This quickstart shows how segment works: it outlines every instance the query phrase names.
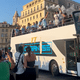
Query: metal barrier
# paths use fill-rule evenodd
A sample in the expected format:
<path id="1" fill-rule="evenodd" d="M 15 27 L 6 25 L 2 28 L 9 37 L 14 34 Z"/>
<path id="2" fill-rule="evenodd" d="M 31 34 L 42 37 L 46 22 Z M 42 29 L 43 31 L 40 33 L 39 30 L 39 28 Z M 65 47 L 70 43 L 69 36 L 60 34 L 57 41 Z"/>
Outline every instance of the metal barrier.
<path id="1" fill-rule="evenodd" d="M 63 24 L 61 20 L 61 24 L 60 22 L 59 25 L 50 27 L 50 28 L 48 26 L 45 28 L 40 29 L 42 30 L 37 30 L 37 28 L 34 32 L 33 30 L 32 33 L 35 32 L 45 30 L 49 29 L 53 28 L 61 27 L 67 25 L 74 24 L 73 18 L 67 18 L 69 19 L 64 19 L 63 18 L 64 22 Z M 20 34 L 16 35 L 17 36 L 27 34 L 31 33 L 26 31 L 24 34 L 21 34 L 21 30 L 20 29 Z M 16 36 L 11 36 L 14 37 Z M 12 34 L 13 34 L 13 33 L 12 32 Z"/>

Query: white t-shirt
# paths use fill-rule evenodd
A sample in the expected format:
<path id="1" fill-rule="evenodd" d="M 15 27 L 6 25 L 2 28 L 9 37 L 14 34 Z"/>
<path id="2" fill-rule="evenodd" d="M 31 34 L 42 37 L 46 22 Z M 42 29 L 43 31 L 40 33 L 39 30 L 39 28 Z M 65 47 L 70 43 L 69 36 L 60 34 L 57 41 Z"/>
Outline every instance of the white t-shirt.
<path id="1" fill-rule="evenodd" d="M 24 67 L 22 63 L 22 62 L 24 59 L 24 55 L 22 53 L 21 56 L 20 55 L 20 53 L 18 52 L 15 53 L 15 58 L 14 62 L 17 64 L 19 58 L 18 69 L 18 72 L 17 70 L 16 74 L 20 74 L 24 73 Z M 20 60 L 19 57 L 19 55 L 20 56 Z"/>
<path id="2" fill-rule="evenodd" d="M 59 23 L 59 14 L 55 14 L 54 16 L 55 20 L 55 25 L 58 25 Z"/>

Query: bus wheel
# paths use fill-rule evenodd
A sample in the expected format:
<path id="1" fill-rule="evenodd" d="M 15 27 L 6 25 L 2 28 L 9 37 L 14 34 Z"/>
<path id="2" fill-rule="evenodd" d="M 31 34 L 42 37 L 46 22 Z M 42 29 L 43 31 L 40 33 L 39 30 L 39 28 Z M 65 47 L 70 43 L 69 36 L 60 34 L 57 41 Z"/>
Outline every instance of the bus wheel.
<path id="1" fill-rule="evenodd" d="M 55 76 L 59 75 L 59 71 L 58 64 L 57 65 L 56 61 L 52 61 L 51 64 L 51 72 L 53 76 Z"/>

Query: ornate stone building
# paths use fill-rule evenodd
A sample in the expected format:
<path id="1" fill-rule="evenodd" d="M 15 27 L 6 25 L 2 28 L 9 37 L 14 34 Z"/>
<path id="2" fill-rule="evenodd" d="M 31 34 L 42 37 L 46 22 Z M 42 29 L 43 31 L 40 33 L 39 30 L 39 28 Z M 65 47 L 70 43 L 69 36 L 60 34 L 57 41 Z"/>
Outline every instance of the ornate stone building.
<path id="1" fill-rule="evenodd" d="M 21 26 L 27 26 L 28 23 L 33 24 L 33 22 L 39 21 L 37 22 L 39 22 L 41 18 L 45 17 L 46 13 L 47 13 L 46 6 L 46 5 L 50 6 L 54 4 L 57 4 L 61 6 L 63 5 L 67 8 L 68 8 L 72 5 L 74 4 L 75 5 L 75 9 L 78 10 L 80 8 L 80 4 L 75 2 L 71 0 L 34 0 L 29 3 L 27 3 L 27 4 L 23 6 L 23 11 L 21 11 L 21 15 L 19 18 L 17 11 L 15 13 L 13 17 L 13 25 L 18 24 Z M 51 20 L 53 20 L 53 14 L 55 14 L 51 11 L 50 10 L 47 18 L 47 20 L 46 18 L 47 23 Z"/>
<path id="2" fill-rule="evenodd" d="M 12 29 L 16 28 L 15 27 L 11 25 L 7 24 L 9 23 L 4 22 L 2 23 L 0 23 L 0 50 L 2 48 L 9 47 L 10 43 L 11 36 L 12 32 Z"/>

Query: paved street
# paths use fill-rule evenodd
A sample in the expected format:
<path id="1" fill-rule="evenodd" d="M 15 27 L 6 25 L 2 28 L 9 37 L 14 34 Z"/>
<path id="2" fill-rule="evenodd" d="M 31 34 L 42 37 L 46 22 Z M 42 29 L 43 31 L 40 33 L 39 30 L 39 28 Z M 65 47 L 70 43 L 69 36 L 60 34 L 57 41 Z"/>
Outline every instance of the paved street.
<path id="1" fill-rule="evenodd" d="M 38 80 L 80 80 L 80 78 L 78 77 L 71 76 L 67 75 L 60 74 L 59 76 L 53 77 L 50 72 L 40 70 L 39 73 L 39 78 L 35 79 Z"/>

